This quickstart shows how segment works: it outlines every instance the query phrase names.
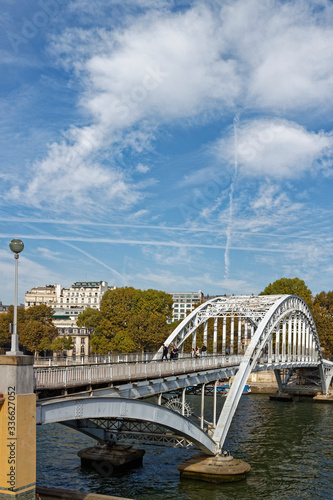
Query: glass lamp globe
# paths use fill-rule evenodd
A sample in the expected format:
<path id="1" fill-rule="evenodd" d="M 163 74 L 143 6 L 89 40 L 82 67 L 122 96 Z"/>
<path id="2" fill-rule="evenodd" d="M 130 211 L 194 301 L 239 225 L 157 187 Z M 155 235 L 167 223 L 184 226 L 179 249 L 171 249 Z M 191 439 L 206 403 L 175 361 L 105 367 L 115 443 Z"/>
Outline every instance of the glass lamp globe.
<path id="1" fill-rule="evenodd" d="M 9 246 L 12 252 L 16 253 L 16 254 L 20 253 L 24 249 L 24 245 L 22 241 L 19 239 L 14 239 L 10 242 Z"/>

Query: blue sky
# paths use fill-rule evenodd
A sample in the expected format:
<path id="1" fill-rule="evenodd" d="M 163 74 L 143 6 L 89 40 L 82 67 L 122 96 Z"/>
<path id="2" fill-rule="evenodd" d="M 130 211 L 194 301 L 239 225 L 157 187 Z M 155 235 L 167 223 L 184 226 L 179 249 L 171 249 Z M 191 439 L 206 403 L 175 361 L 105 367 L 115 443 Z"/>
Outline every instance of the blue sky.
<path id="1" fill-rule="evenodd" d="M 105 280 L 111 285 L 177 291 L 201 291 L 211 294 L 236 294 L 259 293 L 269 283 L 284 276 L 303 278 L 313 293 L 333 289 L 332 239 L 333 71 L 333 5 L 331 1 L 227 0 L 220 1 L 112 0 L 1 0 L 0 38 L 1 88 L 0 146 L 0 266 L 2 303 L 13 303 L 14 259 L 7 245 L 14 236 L 23 239 L 25 246 L 19 262 L 19 300 L 23 302 L 24 292 L 34 286 L 59 283 L 66 287 L 76 281 Z"/>

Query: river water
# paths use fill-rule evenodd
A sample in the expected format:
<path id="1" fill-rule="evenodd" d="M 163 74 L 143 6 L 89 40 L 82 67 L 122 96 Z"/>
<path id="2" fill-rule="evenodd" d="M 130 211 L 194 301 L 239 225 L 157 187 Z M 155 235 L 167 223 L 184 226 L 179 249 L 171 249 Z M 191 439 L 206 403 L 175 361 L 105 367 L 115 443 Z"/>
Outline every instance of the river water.
<path id="1" fill-rule="evenodd" d="M 316 403 L 309 399 L 304 399 L 290 403 L 270 401 L 267 395 L 251 395 L 242 397 L 227 438 L 225 448 L 230 450 L 234 457 L 243 459 L 252 465 L 252 469 L 246 480 L 236 483 L 219 485 L 185 479 L 180 479 L 177 465 L 197 452 L 197 450 L 188 450 L 147 446 L 142 467 L 130 471 L 124 474 L 108 477 L 101 477 L 95 470 L 82 470 L 77 453 L 82 448 L 96 443 L 90 438 L 58 424 L 37 427 L 37 482 L 39 486 L 64 488 L 141 500 L 171 499 L 176 500 L 273 499 L 279 500 L 286 499 L 333 499 L 333 405 Z M 200 396 L 190 396 L 186 399 L 197 415 L 200 411 Z M 205 418 L 212 421 L 212 397 L 207 396 L 205 400 L 206 407 Z M 218 404 L 223 405 L 223 397 Z"/>

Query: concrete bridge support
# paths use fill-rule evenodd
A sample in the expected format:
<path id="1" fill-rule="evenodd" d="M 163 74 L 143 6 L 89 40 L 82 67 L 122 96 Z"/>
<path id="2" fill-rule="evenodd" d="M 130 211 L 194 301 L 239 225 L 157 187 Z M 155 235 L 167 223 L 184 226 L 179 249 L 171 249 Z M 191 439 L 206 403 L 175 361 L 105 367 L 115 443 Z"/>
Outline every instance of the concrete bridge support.
<path id="1" fill-rule="evenodd" d="M 36 496 L 36 399 L 33 383 L 33 356 L 0 356 L 0 393 L 2 394 L 0 402 L 0 500 L 35 500 Z"/>

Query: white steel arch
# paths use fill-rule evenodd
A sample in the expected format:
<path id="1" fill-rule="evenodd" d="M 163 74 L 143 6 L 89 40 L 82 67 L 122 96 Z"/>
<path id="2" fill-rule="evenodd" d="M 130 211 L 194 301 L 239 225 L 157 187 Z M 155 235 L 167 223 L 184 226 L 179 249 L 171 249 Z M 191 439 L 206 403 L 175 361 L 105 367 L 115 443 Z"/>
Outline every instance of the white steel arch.
<path id="1" fill-rule="evenodd" d="M 225 439 L 245 385 L 250 374 L 254 369 L 260 357 L 267 348 L 268 352 L 268 362 L 277 366 L 279 362 L 284 363 L 287 359 L 291 362 L 308 361 L 310 365 L 317 364 L 319 368 L 323 363 L 321 348 L 315 324 L 311 313 L 305 301 L 298 296 L 288 295 L 284 295 L 276 297 L 274 302 L 259 323 L 244 356 L 227 397 L 214 433 L 213 438 L 222 450 Z M 327 382 L 322 377 L 323 392 L 327 392 Z"/>
<path id="2" fill-rule="evenodd" d="M 244 322 L 243 327 L 239 321 L 239 324 L 242 328 L 242 332 L 244 335 L 244 328 L 247 324 L 251 327 L 252 333 L 256 328 L 258 322 L 263 318 L 265 314 L 281 295 L 253 296 L 225 296 L 217 297 L 205 302 L 191 312 L 176 328 L 165 341 L 165 345 L 169 346 L 174 343 L 181 349 L 185 341 L 191 334 L 195 339 L 196 333 L 196 329 L 202 324 L 206 325 L 209 318 L 238 318 Z M 154 358 L 156 359 L 162 354 L 162 348 L 161 346 Z"/>
<path id="3" fill-rule="evenodd" d="M 318 366 L 321 379 L 323 393 L 327 393 L 333 370 L 333 364 L 323 359 L 318 335 L 312 315 L 305 301 L 298 296 L 290 295 L 279 295 L 253 296 L 231 296 L 217 297 L 202 304 L 184 319 L 166 340 L 165 345 L 175 344 L 181 349 L 186 339 L 190 336 L 196 341 L 196 329 L 204 323 L 204 342 L 207 329 L 207 322 L 209 318 L 214 318 L 214 328 L 213 351 L 215 355 L 217 347 L 217 318 L 222 318 L 222 354 L 225 354 L 227 322 L 229 326 L 229 342 L 235 344 L 230 347 L 231 355 L 236 349 L 239 354 L 242 348 L 244 352 L 244 356 L 227 397 L 214 433 L 213 438 L 221 450 L 245 385 L 250 374 L 255 368 L 264 352 L 267 356 L 269 368 L 277 369 L 287 366 L 295 366 L 301 362 L 310 366 Z M 241 345 L 246 340 L 243 349 Z"/>
<path id="4" fill-rule="evenodd" d="M 82 398 L 65 398 L 44 402 L 37 405 L 36 420 L 36 424 L 58 423 L 82 419 L 92 419 L 115 418 L 123 417 L 127 419 L 132 419 L 155 423 L 165 427 L 175 432 L 179 435 L 190 441 L 197 447 L 207 454 L 212 455 L 218 453 L 218 448 L 214 440 L 198 426 L 185 417 L 167 408 L 140 400 L 109 397 L 88 397 Z"/>

